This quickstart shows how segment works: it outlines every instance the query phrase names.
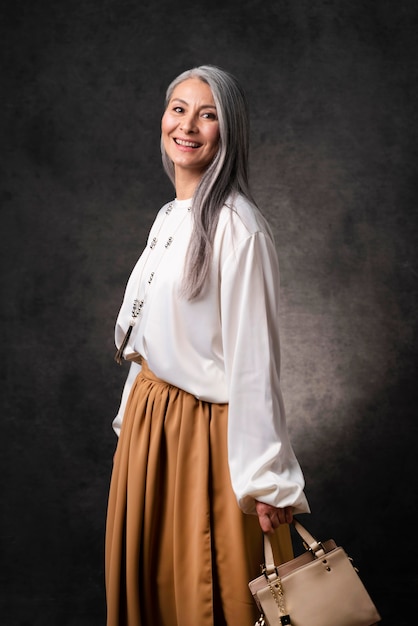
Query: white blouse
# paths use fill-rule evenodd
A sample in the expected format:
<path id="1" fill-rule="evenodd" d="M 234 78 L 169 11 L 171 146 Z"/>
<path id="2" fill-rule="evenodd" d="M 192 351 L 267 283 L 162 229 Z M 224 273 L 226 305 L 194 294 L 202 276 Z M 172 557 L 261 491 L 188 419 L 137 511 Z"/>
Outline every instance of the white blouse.
<path id="1" fill-rule="evenodd" d="M 277 253 L 266 220 L 244 197 L 238 196 L 223 207 L 216 232 L 209 280 L 200 297 L 189 301 L 179 293 L 183 275 L 184 262 L 192 227 L 191 200 L 176 200 L 160 209 L 150 232 L 147 246 L 133 270 L 128 282 L 116 325 L 115 336 L 116 346 L 120 346 L 132 316 L 133 301 L 144 301 L 125 350 L 125 357 L 134 352 L 142 355 L 155 375 L 205 401 L 228 404 L 228 455 L 232 484 L 239 505 L 245 513 L 255 513 L 255 499 L 278 507 L 293 506 L 296 513 L 310 512 L 304 492 L 304 477 L 289 440 L 280 386 L 280 350 L 278 326 L 279 276 Z M 127 399 L 140 365 L 131 363 L 118 414 L 113 423 L 114 431 L 119 434 Z"/>

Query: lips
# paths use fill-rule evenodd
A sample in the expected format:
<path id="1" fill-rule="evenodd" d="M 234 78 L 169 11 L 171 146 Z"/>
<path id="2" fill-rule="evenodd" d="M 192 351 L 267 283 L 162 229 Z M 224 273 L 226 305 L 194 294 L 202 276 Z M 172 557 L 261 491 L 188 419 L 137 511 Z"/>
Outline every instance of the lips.
<path id="1" fill-rule="evenodd" d="M 183 147 L 196 148 L 200 147 L 201 144 L 194 142 L 186 140 L 183 140 L 178 138 L 174 138 L 175 143 L 178 145 Z"/>

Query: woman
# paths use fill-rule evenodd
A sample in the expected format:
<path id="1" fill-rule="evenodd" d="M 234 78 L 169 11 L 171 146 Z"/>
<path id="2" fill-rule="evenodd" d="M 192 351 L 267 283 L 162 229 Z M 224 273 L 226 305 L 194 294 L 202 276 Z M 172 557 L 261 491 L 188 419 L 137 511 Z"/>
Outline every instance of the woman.
<path id="1" fill-rule="evenodd" d="M 119 437 L 110 488 L 106 537 L 106 584 L 109 626 L 253 626 L 257 611 L 248 588 L 248 582 L 259 574 L 262 560 L 262 531 L 274 534 L 277 561 L 292 559 L 289 526 L 294 512 L 309 512 L 302 473 L 289 441 L 279 384 L 278 267 L 275 247 L 268 226 L 252 199 L 248 185 L 248 120 L 245 96 L 233 76 L 213 66 L 204 66 L 183 73 L 169 85 L 161 127 L 162 162 L 175 188 L 175 199 L 160 210 L 152 227 L 147 246 L 130 276 L 116 326 L 117 361 L 128 360 L 131 364 L 114 428 Z"/>

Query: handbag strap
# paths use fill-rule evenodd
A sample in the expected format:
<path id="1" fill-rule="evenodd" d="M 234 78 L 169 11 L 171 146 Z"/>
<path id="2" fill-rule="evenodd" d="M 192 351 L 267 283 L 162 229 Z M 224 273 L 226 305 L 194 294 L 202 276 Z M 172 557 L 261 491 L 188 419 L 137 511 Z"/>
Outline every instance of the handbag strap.
<path id="1" fill-rule="evenodd" d="M 318 558 L 324 555 L 325 551 L 323 546 L 321 542 L 317 541 L 307 530 L 300 522 L 293 518 L 293 526 L 300 536 L 305 544 L 305 548 L 313 553 Z"/>
<path id="2" fill-rule="evenodd" d="M 316 540 L 299 521 L 298 522 L 294 517 L 292 523 L 299 536 L 302 538 L 305 548 L 309 551 L 317 558 L 322 557 L 325 553 L 322 543 Z M 273 551 L 270 536 L 266 533 L 264 533 L 264 554 L 266 574 L 269 575 L 276 571 L 276 567 L 274 561 Z"/>

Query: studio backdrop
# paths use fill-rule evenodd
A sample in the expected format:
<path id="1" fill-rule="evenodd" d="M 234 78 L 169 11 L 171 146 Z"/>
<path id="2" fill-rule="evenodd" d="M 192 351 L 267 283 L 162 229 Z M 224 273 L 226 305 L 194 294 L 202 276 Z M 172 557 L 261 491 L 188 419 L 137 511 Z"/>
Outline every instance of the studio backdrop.
<path id="1" fill-rule="evenodd" d="M 123 0 L 14 1 L 2 5 L 1 165 L 2 348 L 1 525 L 0 613 L 2 626 L 103 626 L 105 617 L 103 570 L 104 530 L 108 485 L 116 439 L 111 427 L 128 367 L 114 364 L 114 324 L 129 273 L 143 247 L 156 211 L 175 194 L 160 164 L 160 123 L 166 86 L 181 71 L 200 64 L 216 64 L 234 73 L 246 89 L 251 113 L 251 178 L 254 197 L 272 224 L 281 267 L 282 385 L 292 442 L 303 469 L 312 513 L 303 520 L 320 540 L 332 537 L 349 551 L 386 624 L 406 626 L 417 590 L 415 535 L 417 480 L 417 212 L 416 189 L 417 141 L 417 6 L 415 2 L 289 0 L 158 3 Z"/>

